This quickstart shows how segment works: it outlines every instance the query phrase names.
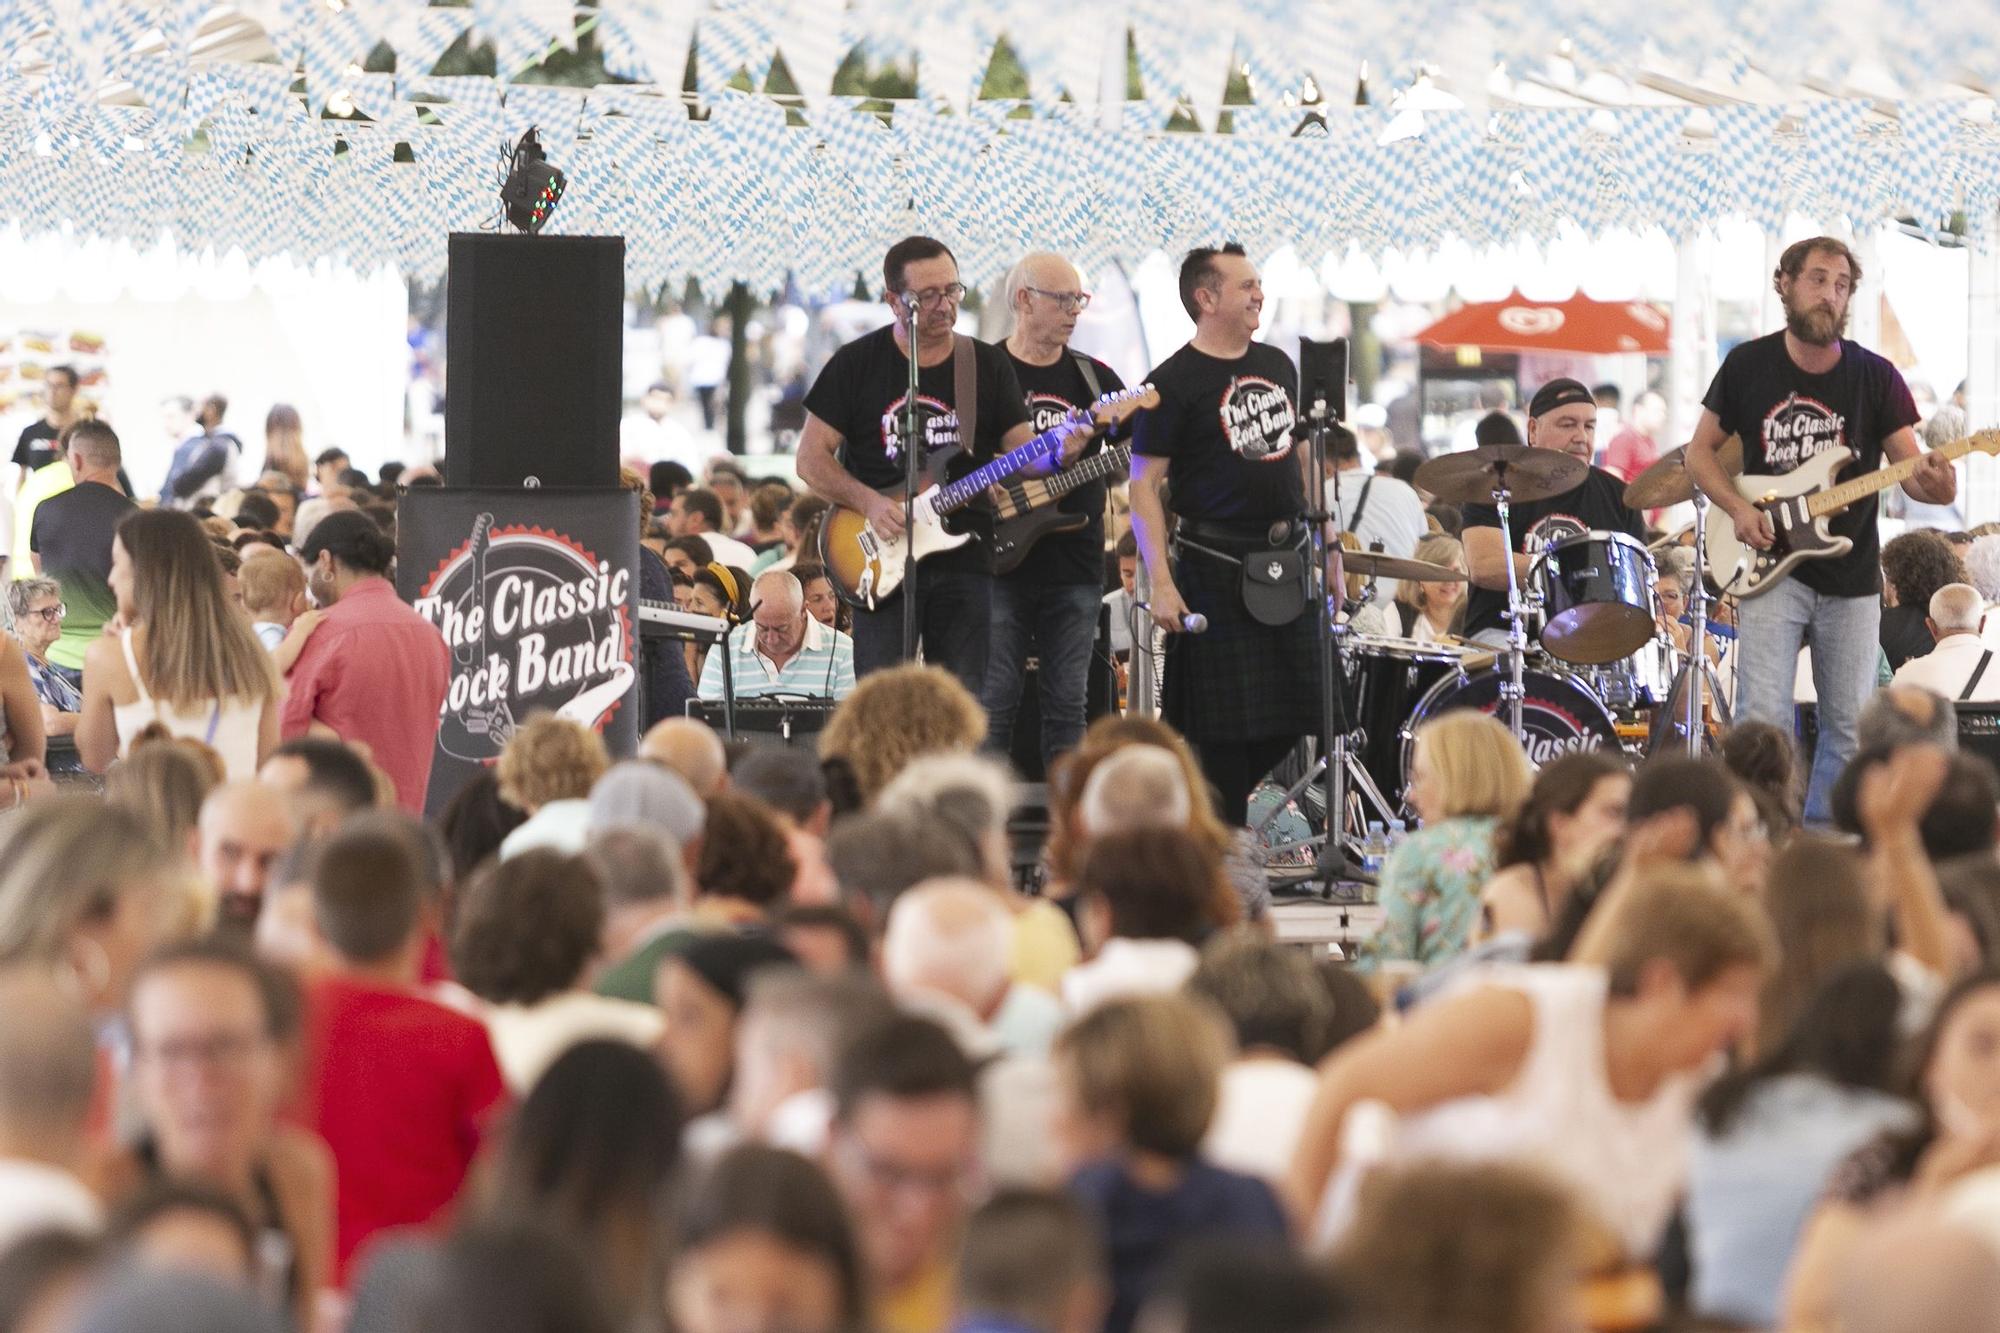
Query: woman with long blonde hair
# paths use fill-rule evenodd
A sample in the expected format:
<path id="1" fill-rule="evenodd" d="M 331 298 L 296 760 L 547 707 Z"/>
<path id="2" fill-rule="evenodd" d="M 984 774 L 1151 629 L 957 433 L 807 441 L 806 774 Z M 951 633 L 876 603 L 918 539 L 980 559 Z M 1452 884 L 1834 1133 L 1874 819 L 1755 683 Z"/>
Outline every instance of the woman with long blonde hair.
<path id="1" fill-rule="evenodd" d="M 295 494 L 304 494 L 311 479 L 311 468 L 303 442 L 302 420 L 296 408 L 286 404 L 274 404 L 267 415 L 265 425 L 266 455 L 259 475 L 272 472 L 282 473 L 291 483 Z"/>
<path id="2" fill-rule="evenodd" d="M 231 780 L 250 780 L 279 740 L 280 684 L 271 659 L 258 642 L 246 614 L 229 599 L 215 548 L 192 516 L 175 510 L 141 510 L 121 521 L 113 542 L 110 584 L 118 604 L 118 631 L 92 642 L 86 653 L 84 702 L 75 738 L 85 766 L 104 773 L 140 732 L 156 727 L 172 735 L 200 740 L 221 754 Z"/>

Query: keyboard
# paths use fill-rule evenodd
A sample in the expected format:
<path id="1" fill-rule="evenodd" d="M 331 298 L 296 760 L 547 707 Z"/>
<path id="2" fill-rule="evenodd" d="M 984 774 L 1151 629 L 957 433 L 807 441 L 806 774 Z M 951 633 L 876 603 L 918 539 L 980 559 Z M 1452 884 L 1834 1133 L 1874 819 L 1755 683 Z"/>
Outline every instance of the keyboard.
<path id="1" fill-rule="evenodd" d="M 727 636 L 731 626 L 725 619 L 683 611 L 671 603 L 641 600 L 639 612 L 640 632 L 643 637 L 693 638 L 708 641 L 718 641 Z"/>

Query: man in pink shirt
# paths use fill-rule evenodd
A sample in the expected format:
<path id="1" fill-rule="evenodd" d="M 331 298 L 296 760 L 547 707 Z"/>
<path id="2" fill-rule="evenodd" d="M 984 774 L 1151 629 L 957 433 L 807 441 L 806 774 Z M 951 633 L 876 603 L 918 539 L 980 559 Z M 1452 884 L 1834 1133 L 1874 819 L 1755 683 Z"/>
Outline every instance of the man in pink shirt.
<path id="1" fill-rule="evenodd" d="M 423 813 L 441 712 L 449 681 L 449 651 L 439 631 L 400 599 L 385 576 L 395 556 L 394 544 L 372 519 L 357 510 L 330 514 L 313 527 L 300 553 L 307 568 L 309 592 L 327 614 L 307 642 L 290 675 L 280 724 L 287 740 L 319 729 L 366 748 L 373 760 L 393 781 L 401 807 L 419 815 Z"/>

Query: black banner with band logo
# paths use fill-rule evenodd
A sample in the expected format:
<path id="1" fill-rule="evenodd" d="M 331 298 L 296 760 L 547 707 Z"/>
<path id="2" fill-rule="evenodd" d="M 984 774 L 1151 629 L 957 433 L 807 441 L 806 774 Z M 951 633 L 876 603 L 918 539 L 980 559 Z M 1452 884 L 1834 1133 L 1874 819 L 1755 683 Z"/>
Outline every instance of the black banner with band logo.
<path id="1" fill-rule="evenodd" d="M 614 757 L 630 756 L 637 748 L 639 716 L 636 637 L 639 600 L 637 495 L 616 489 L 416 488 L 403 493 L 398 508 L 398 593 L 441 631 L 451 651 L 451 676 L 439 729 L 426 813 L 438 815 L 481 766 L 492 763 L 521 724 L 538 711 L 569 718 L 600 732 Z"/>

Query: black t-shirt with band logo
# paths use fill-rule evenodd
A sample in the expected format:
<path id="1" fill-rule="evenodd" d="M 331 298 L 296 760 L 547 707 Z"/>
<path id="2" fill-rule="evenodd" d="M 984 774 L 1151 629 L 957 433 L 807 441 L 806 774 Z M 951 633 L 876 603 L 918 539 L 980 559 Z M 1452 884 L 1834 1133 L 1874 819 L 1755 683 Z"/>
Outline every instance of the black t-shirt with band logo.
<path id="1" fill-rule="evenodd" d="M 1702 402 L 1729 432 L 1743 440 L 1746 474 L 1782 476 L 1826 450 L 1845 446 L 1855 457 L 1834 475 L 1837 482 L 1864 475 L 1881 467 L 1885 439 L 1921 419 L 1905 381 L 1890 361 L 1850 340 L 1840 341 L 1841 360 L 1826 374 L 1809 374 L 1791 360 L 1782 330 L 1738 345 L 1725 359 Z M 1878 492 L 1828 519 L 1829 533 L 1853 540 L 1853 550 L 1841 557 L 1800 562 L 1791 573 L 1805 586 L 1828 596 L 1869 596 L 1880 592 Z"/>
<path id="2" fill-rule="evenodd" d="M 1172 355 L 1146 377 L 1160 393 L 1160 406 L 1135 418 L 1133 441 L 1135 455 L 1167 459 L 1171 508 L 1182 517 L 1223 521 L 1254 521 L 1295 518 L 1305 510 L 1305 496 L 1292 434 L 1299 420 L 1296 409 L 1297 375 L 1291 359 L 1276 348 L 1253 343 L 1242 357 L 1226 360 L 1206 355 L 1188 344 Z"/>
<path id="3" fill-rule="evenodd" d="M 805 409 L 841 435 L 840 462 L 861 483 L 879 491 L 899 490 L 903 481 L 903 411 L 908 382 L 908 358 L 895 342 L 891 325 L 846 343 L 833 354 L 805 398 Z M 1012 428 L 1028 420 L 1026 405 L 1010 359 L 1001 347 L 974 340 L 979 418 L 965 453 L 968 462 L 985 462 L 1000 452 L 1000 441 Z M 927 455 L 960 444 L 953 358 L 920 369 L 918 409 Z M 925 565 L 964 569 L 990 569 L 990 547 L 982 540 L 934 557 Z M 991 532 L 990 509 L 980 502 L 958 512 L 953 526 L 985 534 Z"/>
<path id="4" fill-rule="evenodd" d="M 1040 540 L 1008 577 L 1021 582 L 1045 585 L 1087 584 L 1100 587 L 1104 581 L 1104 514 L 1109 484 L 1099 478 L 1082 484 L 1055 503 L 1061 511 L 1087 516 L 1089 523 L 1077 531 L 1049 535 Z M 1026 397 L 1033 429 L 1038 434 L 1055 426 L 1074 410 L 1087 409 L 1098 397 L 1124 388 L 1123 382 L 1109 366 L 1091 357 L 1100 392 L 1093 395 L 1072 353 L 1065 349 L 1054 363 L 1041 367 L 1008 355 Z M 1097 455 L 1105 447 L 1102 439 L 1092 440 L 1077 461 Z"/>
<path id="5" fill-rule="evenodd" d="M 1537 549 L 1546 549 L 1569 537 L 1592 531 L 1616 531 L 1644 540 L 1643 516 L 1623 503 L 1624 482 L 1613 474 L 1593 466 L 1585 480 L 1569 492 L 1549 499 L 1512 503 L 1508 520 L 1514 553 L 1526 551 L 1529 538 L 1534 537 Z M 1469 637 L 1487 629 L 1505 629 L 1506 592 L 1472 584 L 1468 590 L 1464 634 Z M 1463 528 L 1499 528 L 1498 511 L 1492 504 L 1469 504 L 1462 508 Z"/>

